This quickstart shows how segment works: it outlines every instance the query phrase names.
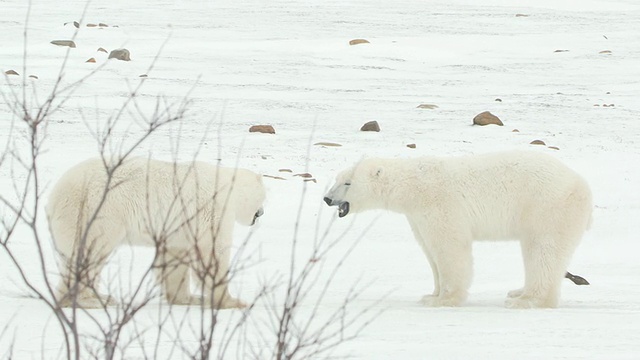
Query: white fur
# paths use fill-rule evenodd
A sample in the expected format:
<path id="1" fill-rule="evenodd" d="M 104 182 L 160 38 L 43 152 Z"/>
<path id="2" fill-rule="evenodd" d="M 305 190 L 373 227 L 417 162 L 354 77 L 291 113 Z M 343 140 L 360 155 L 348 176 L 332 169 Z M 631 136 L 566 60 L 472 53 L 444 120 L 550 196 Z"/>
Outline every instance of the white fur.
<path id="1" fill-rule="evenodd" d="M 234 222 L 250 226 L 262 212 L 261 207 L 266 195 L 260 176 L 247 170 L 218 167 L 199 162 L 177 164 L 142 158 L 133 158 L 126 161 L 114 172 L 110 183 L 102 159 L 86 160 L 66 172 L 52 190 L 46 210 L 50 229 L 60 259 L 61 281 L 57 290 L 57 297 L 64 306 L 71 306 L 72 297 L 70 291 L 77 292 L 78 305 L 89 308 L 103 306 L 109 302 L 95 292 L 99 274 L 109 255 L 119 246 L 124 244 L 150 246 L 158 249 L 154 262 L 157 278 L 168 301 L 175 304 L 203 304 L 221 308 L 242 307 L 243 303 L 228 294 L 227 279 Z M 189 272 L 203 287 L 203 298 L 191 295 Z M 204 282 L 194 274 L 207 274 Z M 81 274 L 79 284 L 74 282 L 75 274 Z M 102 198 L 108 188 L 107 197 Z"/>
<path id="2" fill-rule="evenodd" d="M 525 282 L 523 288 L 509 293 L 505 306 L 515 308 L 554 307 L 558 305 L 561 285 L 568 263 L 584 232 L 591 222 L 592 202 L 590 189 L 583 178 L 551 156 L 535 152 L 523 152 L 516 151 L 473 156 L 444 158 L 430 157 L 411 159 L 365 159 L 338 175 L 336 183 L 324 198 L 331 206 L 349 202 L 350 213 L 373 209 L 387 209 L 406 215 L 415 236 L 431 265 L 435 287 L 433 294 L 423 297 L 422 302 L 429 306 L 458 306 L 466 300 L 472 277 L 472 240 L 499 240 L 516 239 L 520 241 L 525 269 Z"/>

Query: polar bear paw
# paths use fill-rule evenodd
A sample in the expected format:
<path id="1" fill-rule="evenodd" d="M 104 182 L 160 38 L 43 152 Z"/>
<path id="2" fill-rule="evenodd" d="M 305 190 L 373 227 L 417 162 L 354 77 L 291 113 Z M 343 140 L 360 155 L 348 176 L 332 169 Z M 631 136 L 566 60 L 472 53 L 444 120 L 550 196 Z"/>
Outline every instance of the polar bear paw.
<path id="1" fill-rule="evenodd" d="M 174 305 L 183 305 L 202 306 L 206 308 L 226 309 L 237 308 L 244 308 L 248 306 L 245 303 L 238 299 L 226 295 L 223 299 L 217 299 L 211 300 L 211 298 L 207 296 L 206 297 L 198 296 L 189 296 L 191 297 L 180 299 L 175 299 L 170 302 Z"/>
<path id="2" fill-rule="evenodd" d="M 524 292 L 524 288 L 519 288 L 521 289 L 516 289 L 508 292 L 507 297 L 510 298 L 516 298 L 522 296 L 522 295 Z"/>
<path id="3" fill-rule="evenodd" d="M 233 308 L 242 309 L 247 307 L 247 304 L 240 300 L 236 298 L 229 297 L 225 297 L 222 301 L 216 301 L 214 304 L 215 307 L 219 309 L 229 309 Z"/>
<path id="4" fill-rule="evenodd" d="M 532 298 L 527 298 L 519 296 L 517 297 L 512 297 L 510 296 L 505 302 L 505 307 L 513 309 L 526 309 L 533 308 L 537 307 L 534 302 Z"/>
<path id="5" fill-rule="evenodd" d="M 454 297 L 444 297 L 433 295 L 424 295 L 420 301 L 421 304 L 428 307 L 456 307 L 460 305 L 462 301 L 458 298 Z"/>
<path id="6" fill-rule="evenodd" d="M 87 294 L 80 294 L 75 300 L 76 307 L 86 309 L 100 309 L 104 308 L 108 306 L 114 306 L 118 304 L 113 297 L 105 295 Z M 60 307 L 72 307 L 74 302 L 68 295 L 64 295 L 66 296 L 59 297 L 58 303 Z"/>

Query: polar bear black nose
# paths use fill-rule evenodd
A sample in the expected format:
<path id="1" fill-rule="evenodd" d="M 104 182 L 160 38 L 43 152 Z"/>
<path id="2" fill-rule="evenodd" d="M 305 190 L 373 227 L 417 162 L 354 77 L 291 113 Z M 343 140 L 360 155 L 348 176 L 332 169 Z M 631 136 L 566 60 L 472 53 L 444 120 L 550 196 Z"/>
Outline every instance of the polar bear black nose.
<path id="1" fill-rule="evenodd" d="M 327 205 L 331 206 L 333 201 L 331 198 L 325 197 L 324 196 L 324 201 Z"/>

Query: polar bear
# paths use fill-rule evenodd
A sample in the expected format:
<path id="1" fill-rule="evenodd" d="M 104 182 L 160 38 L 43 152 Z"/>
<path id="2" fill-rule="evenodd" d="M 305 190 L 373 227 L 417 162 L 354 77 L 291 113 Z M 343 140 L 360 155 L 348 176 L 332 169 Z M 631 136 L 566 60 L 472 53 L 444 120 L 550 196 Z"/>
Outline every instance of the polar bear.
<path id="1" fill-rule="evenodd" d="M 108 257 L 118 246 L 126 244 L 153 247 L 155 251 L 153 267 L 166 299 L 173 304 L 200 304 L 217 308 L 244 308 L 244 303 L 228 294 L 227 283 L 234 222 L 250 226 L 262 215 L 265 192 L 261 176 L 248 170 L 219 167 L 201 162 L 176 163 L 140 158 L 131 158 L 119 164 L 106 162 L 99 158 L 85 161 L 69 169 L 52 189 L 46 209 L 51 234 L 58 254 L 61 277 L 56 296 L 62 306 L 70 306 L 74 303 L 85 308 L 102 307 L 113 303 L 112 299 L 98 294 L 97 289 L 99 275 Z M 203 297 L 191 295 L 190 279 L 199 284 Z"/>
<path id="2" fill-rule="evenodd" d="M 413 159 L 365 159 L 339 174 L 335 183 L 323 200 L 330 206 L 337 206 L 339 217 L 370 209 L 386 209 L 405 215 L 417 240 L 430 263 L 434 279 L 434 292 L 421 300 L 425 306 L 459 306 L 466 300 L 472 277 L 472 240 L 499 240 L 518 239 L 521 245 L 525 271 L 524 288 L 508 292 L 506 306 L 512 308 L 552 308 L 558 306 L 561 284 L 570 258 L 591 222 L 592 200 L 590 188 L 584 179 L 552 156 L 536 152 L 514 151 L 473 156 L 451 157 L 425 157 Z"/>

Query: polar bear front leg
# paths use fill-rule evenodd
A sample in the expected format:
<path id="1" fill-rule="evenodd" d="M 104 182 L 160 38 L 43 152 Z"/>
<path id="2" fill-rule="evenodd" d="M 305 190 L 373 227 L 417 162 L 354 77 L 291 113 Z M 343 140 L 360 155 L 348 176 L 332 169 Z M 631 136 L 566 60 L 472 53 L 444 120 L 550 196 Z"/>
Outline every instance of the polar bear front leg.
<path id="1" fill-rule="evenodd" d="M 109 296 L 103 295 L 98 292 L 98 286 L 100 282 L 99 278 L 99 274 L 105 264 L 97 264 L 90 270 L 83 271 L 84 274 L 76 274 L 76 271 L 69 271 L 68 266 L 61 274 L 61 278 L 56 289 L 56 299 L 60 307 L 71 307 L 75 305 L 80 308 L 90 309 L 103 308 L 110 305 L 114 305 L 117 303 Z"/>
<path id="2" fill-rule="evenodd" d="M 434 287 L 432 294 L 426 295 L 422 298 L 421 302 L 429 301 L 429 298 L 436 297 L 440 294 L 439 274 L 437 264 L 432 257 L 423 237 L 420 232 L 420 229 L 414 220 L 408 217 L 408 220 L 416 240 L 420 246 L 427 259 L 432 271 Z"/>
<path id="3" fill-rule="evenodd" d="M 452 233 L 448 235 L 444 233 L 439 233 L 443 235 L 426 238 L 425 245 L 431 257 L 432 262 L 436 264 L 439 278 L 439 291 L 437 295 L 424 297 L 421 302 L 427 306 L 437 307 L 442 306 L 460 306 L 467 298 L 472 276 L 472 246 L 470 237 Z"/>
<path id="4" fill-rule="evenodd" d="M 164 297 L 170 304 L 181 305 L 189 305 L 195 302 L 191 294 L 190 285 L 189 266 L 182 260 L 174 259 L 168 262 L 166 258 L 156 263 L 155 271 L 157 280 L 161 285 Z"/>
<path id="5" fill-rule="evenodd" d="M 229 292 L 228 285 L 230 253 L 230 249 L 227 247 L 216 250 L 213 269 L 213 273 L 207 276 L 207 280 L 204 285 L 205 296 L 210 304 L 211 307 L 219 309 L 240 308 L 248 306 L 240 300 L 232 296 Z"/>

